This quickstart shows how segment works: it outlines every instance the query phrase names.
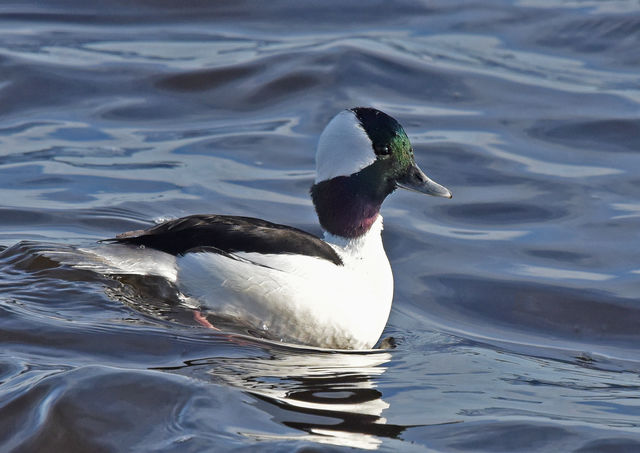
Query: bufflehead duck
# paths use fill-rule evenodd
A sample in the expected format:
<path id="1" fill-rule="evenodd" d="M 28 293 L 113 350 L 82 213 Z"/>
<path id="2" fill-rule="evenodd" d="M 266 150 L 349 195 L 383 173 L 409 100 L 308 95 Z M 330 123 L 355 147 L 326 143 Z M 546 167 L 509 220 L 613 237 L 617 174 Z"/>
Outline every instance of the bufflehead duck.
<path id="1" fill-rule="evenodd" d="M 164 222 L 148 229 L 123 233 L 112 239 L 107 247 L 126 247 L 128 255 L 124 260 L 120 251 L 102 252 L 102 260 L 129 273 L 143 273 L 161 275 L 173 282 L 182 294 L 203 312 L 236 319 L 283 340 L 326 348 L 367 349 L 375 346 L 386 324 L 392 303 L 393 276 L 381 239 L 382 217 L 379 212 L 384 199 L 398 187 L 430 195 L 451 198 L 449 190 L 429 179 L 415 163 L 412 147 L 404 130 L 395 119 L 377 109 L 358 107 L 340 112 L 329 123 L 320 137 L 316 155 L 316 178 L 310 192 L 321 225 L 325 233 L 323 239 L 295 228 L 254 218 L 219 215 L 194 215 Z"/>

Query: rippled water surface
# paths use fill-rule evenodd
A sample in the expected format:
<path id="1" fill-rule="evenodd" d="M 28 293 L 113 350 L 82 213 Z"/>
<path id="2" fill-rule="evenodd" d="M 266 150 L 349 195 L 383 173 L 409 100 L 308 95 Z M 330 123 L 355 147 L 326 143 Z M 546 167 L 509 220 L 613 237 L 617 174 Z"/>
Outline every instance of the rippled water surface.
<path id="1" fill-rule="evenodd" d="M 154 451 L 158 452 L 336 450 L 356 448 L 386 451 L 640 451 L 640 199 L 640 3 L 635 0 L 586 1 L 284 2 L 129 1 L 4 2 L 0 13 L 0 450 L 17 452 Z M 385 242 L 396 280 L 394 305 L 384 337 L 395 337 L 397 348 L 368 353 L 320 351 L 219 333 L 198 326 L 161 280 L 129 277 L 116 279 L 66 266 L 43 256 L 43 251 L 81 246 L 168 218 L 197 213 L 250 215 L 320 233 L 307 191 L 313 180 L 314 150 L 319 133 L 336 111 L 358 105 L 374 105 L 404 124 L 422 168 L 454 192 L 453 201 L 397 192 L 384 203 Z"/>

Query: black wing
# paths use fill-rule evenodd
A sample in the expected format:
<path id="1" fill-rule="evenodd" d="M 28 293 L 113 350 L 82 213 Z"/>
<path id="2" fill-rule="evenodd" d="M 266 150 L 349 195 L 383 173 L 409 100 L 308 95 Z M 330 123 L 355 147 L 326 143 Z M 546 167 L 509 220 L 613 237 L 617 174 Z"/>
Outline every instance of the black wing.
<path id="1" fill-rule="evenodd" d="M 298 254 L 317 257 L 327 260 L 337 265 L 343 265 L 342 261 L 333 248 L 316 236 L 292 227 L 273 223 L 259 219 L 247 217 L 216 215 L 193 215 L 173 220 L 167 221 L 146 230 L 138 230 L 120 234 L 115 238 L 104 241 L 145 246 L 174 255 L 180 255 L 203 247 L 217 249 L 222 253 L 245 252 L 255 252 L 265 254 Z"/>

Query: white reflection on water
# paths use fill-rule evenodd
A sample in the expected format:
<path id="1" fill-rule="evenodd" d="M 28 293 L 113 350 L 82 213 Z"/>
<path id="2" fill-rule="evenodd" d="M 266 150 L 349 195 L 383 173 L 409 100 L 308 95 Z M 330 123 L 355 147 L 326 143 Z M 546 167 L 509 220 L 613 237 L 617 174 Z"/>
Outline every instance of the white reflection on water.
<path id="1" fill-rule="evenodd" d="M 611 217 L 613 219 L 620 219 L 629 218 L 640 217 L 640 204 L 636 203 L 613 203 L 612 206 L 614 209 L 625 212 L 625 214 L 623 214 Z"/>
<path id="2" fill-rule="evenodd" d="M 419 231 L 430 234 L 458 239 L 475 240 L 506 241 L 522 237 L 530 233 L 526 230 L 509 230 L 465 228 L 446 226 L 440 225 L 420 219 L 413 219 L 407 213 L 405 216 L 411 224 L 411 227 Z"/>
<path id="3" fill-rule="evenodd" d="M 183 367 L 165 370 L 192 376 L 197 373 L 201 379 L 224 383 L 242 390 L 256 398 L 254 405 L 267 412 L 282 425 L 296 428 L 291 434 L 274 434 L 245 430 L 240 433 L 255 440 L 306 440 L 311 442 L 372 450 L 377 448 L 382 442 L 381 436 L 395 435 L 402 431 L 403 427 L 386 424 L 387 420 L 380 415 L 390 405 L 382 399 L 382 393 L 376 389 L 376 379 L 386 371 L 387 367 L 383 365 L 392 360 L 389 352 L 351 352 L 323 351 L 315 349 L 280 347 L 267 351 L 272 355 L 267 357 L 211 358 L 190 361 Z"/>
<path id="4" fill-rule="evenodd" d="M 611 274 L 598 273 L 548 267 L 525 265 L 521 265 L 513 272 L 518 275 L 536 277 L 540 277 L 557 280 L 576 280 L 599 281 L 606 281 L 616 278 L 616 276 Z"/>
<path id="5" fill-rule="evenodd" d="M 199 195 L 192 195 L 182 188 L 206 183 L 208 189 L 225 196 L 247 200 L 267 200 L 301 206 L 311 205 L 306 193 L 295 195 L 250 187 L 234 181 L 244 182 L 248 178 L 266 181 L 313 180 L 313 169 L 269 169 L 255 162 L 250 163 L 200 152 L 190 152 L 188 160 L 176 155 L 191 146 L 206 145 L 207 140 L 239 136 L 247 137 L 246 127 L 251 127 L 262 135 L 296 136 L 292 129 L 297 125 L 298 119 L 282 118 L 233 127 L 220 126 L 208 128 L 201 135 L 190 137 L 168 131 L 160 138 L 155 132 L 142 132 L 138 129 L 116 128 L 102 128 L 100 138 L 93 141 L 94 146 L 78 148 L 72 131 L 91 130 L 91 126 L 86 123 L 71 121 L 57 121 L 38 124 L 1 139 L 0 157 L 6 155 L 9 160 L 4 166 L 19 172 L 20 168 L 38 166 L 40 176 L 97 177 L 108 179 L 116 186 L 119 180 L 158 183 L 151 192 L 147 186 L 144 192 L 130 191 L 116 193 L 97 189 L 93 192 L 84 192 L 87 198 L 66 200 L 61 197 L 51 197 L 50 208 L 89 208 L 142 199 L 200 199 Z M 12 195 L 5 200 L 7 206 L 23 206 L 36 204 L 48 193 L 56 193 L 60 188 L 48 188 L 26 189 L 22 186 L 16 189 L 5 188 Z"/>
<path id="6" fill-rule="evenodd" d="M 412 104 L 402 103 L 402 104 L 386 101 L 388 102 L 376 102 L 371 105 L 383 111 L 391 111 L 401 113 L 404 115 L 414 115 L 424 117 L 428 117 L 433 116 L 437 117 L 444 116 L 478 116 L 482 114 L 482 112 L 477 110 L 468 110 L 462 109 L 420 104 Z M 415 142 L 413 134 L 411 132 L 412 142 Z"/>
<path id="7" fill-rule="evenodd" d="M 569 164 L 537 159 L 505 150 L 507 144 L 498 134 L 483 131 L 437 130 L 433 130 L 420 134 L 412 134 L 413 142 L 439 142 L 443 141 L 471 146 L 480 148 L 492 156 L 524 165 L 527 172 L 537 174 L 566 178 L 579 178 L 619 174 L 623 173 L 622 170 L 609 167 Z"/>
<path id="8" fill-rule="evenodd" d="M 590 9 L 592 14 L 599 13 L 620 13 L 627 14 L 640 9 L 640 3 L 636 0 L 588 0 L 568 1 L 566 0 L 562 2 L 562 8 L 573 8 L 581 10 Z M 525 6 L 531 8 L 555 8 L 559 5 L 557 0 L 520 0 L 515 3 L 521 6 Z"/>
<path id="9" fill-rule="evenodd" d="M 579 60 L 514 49 L 509 47 L 497 37 L 474 34 L 441 34 L 424 37 L 414 37 L 403 42 L 415 48 L 416 53 L 422 52 L 425 58 L 437 58 L 437 66 L 442 69 L 451 69 L 491 76 L 518 83 L 570 92 L 585 93 L 606 92 L 630 99 L 635 102 L 640 101 L 640 90 L 636 89 L 637 75 L 631 72 L 610 71 L 590 68 Z M 635 87 L 621 90 L 621 86 Z"/>

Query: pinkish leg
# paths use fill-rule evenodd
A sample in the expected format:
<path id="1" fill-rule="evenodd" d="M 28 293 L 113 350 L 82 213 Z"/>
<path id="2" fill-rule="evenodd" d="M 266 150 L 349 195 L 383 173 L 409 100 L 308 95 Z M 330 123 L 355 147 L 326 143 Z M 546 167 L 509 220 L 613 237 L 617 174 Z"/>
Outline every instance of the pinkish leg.
<path id="1" fill-rule="evenodd" d="M 193 312 L 194 318 L 195 321 L 205 327 L 219 331 L 221 330 L 217 328 L 209 322 L 205 316 L 198 310 L 194 310 Z"/>
<path id="2" fill-rule="evenodd" d="M 223 332 L 217 328 L 207 320 L 206 316 L 203 315 L 201 311 L 197 310 L 193 310 L 194 320 L 201 325 L 207 328 L 209 328 L 219 332 Z M 235 337 L 232 335 L 228 335 L 229 339 L 241 345 L 246 346 L 250 345 L 251 343 Z"/>

